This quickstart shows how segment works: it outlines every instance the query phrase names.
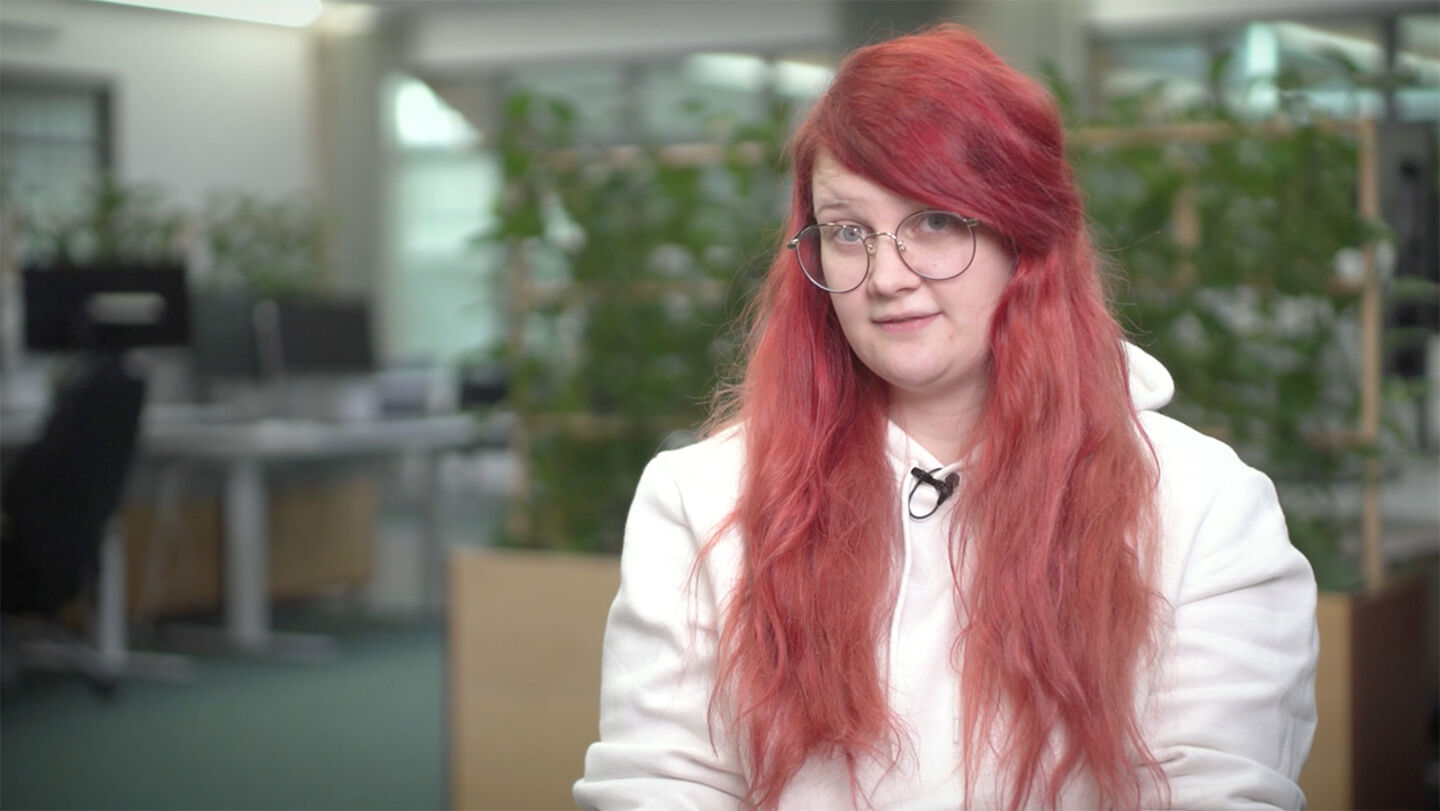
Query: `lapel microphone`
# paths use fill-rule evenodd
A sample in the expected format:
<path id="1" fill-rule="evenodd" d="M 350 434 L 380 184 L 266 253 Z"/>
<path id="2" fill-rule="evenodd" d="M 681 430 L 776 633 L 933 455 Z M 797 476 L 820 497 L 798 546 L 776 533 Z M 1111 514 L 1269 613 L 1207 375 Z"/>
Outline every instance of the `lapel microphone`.
<path id="1" fill-rule="evenodd" d="M 945 501 L 954 493 L 959 481 L 958 473 L 951 473 L 942 480 L 935 478 L 932 474 L 942 468 L 936 468 L 928 472 L 915 466 L 910 473 L 918 479 L 910 491 L 907 503 L 907 510 L 913 519 L 920 520 L 927 518 L 934 514 Z M 914 497 L 922 484 L 928 485 L 936 490 L 937 495 L 934 503 L 929 510 L 921 514 L 917 514 L 914 505 Z"/>

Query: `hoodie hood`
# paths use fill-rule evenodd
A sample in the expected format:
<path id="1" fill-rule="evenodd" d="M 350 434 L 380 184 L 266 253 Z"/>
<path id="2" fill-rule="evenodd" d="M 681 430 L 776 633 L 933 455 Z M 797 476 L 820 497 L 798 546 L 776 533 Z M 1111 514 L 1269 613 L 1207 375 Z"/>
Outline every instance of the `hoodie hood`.
<path id="1" fill-rule="evenodd" d="M 1175 392 L 1174 380 L 1160 361 L 1136 346 L 1127 342 L 1125 346 L 1129 378 L 1129 387 L 1133 405 L 1137 411 L 1158 410 L 1170 402 Z"/>

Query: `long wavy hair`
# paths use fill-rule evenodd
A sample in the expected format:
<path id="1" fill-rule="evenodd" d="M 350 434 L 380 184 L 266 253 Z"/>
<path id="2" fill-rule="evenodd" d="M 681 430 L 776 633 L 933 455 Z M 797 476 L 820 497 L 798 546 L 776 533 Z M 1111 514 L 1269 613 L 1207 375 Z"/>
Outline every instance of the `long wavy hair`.
<path id="1" fill-rule="evenodd" d="M 1159 615 L 1146 550 L 1155 531 L 1153 454 L 1140 433 L 1129 393 L 1122 332 L 1108 309 L 1099 263 L 1088 239 L 1081 200 L 1066 159 L 1059 113 L 1049 92 L 1007 65 L 965 28 L 944 25 L 853 51 L 792 139 L 794 186 L 788 233 L 812 221 L 811 177 L 818 154 L 922 204 L 977 216 L 1002 235 L 1016 255 L 1016 268 L 992 317 L 987 399 L 967 445 L 969 466 L 951 531 L 952 580 L 968 617 L 954 648 L 967 748 L 962 765 L 968 787 L 986 750 L 1006 766 L 1008 805 L 1056 804 L 1071 778 L 1088 777 L 1105 804 L 1136 807 L 1151 775 L 1165 787 L 1136 722 L 1137 680 Z M 742 743 L 751 807 L 773 808 L 804 762 L 815 757 L 839 757 L 850 766 L 852 797 L 863 794 L 856 767 L 866 759 L 893 767 L 903 732 L 887 701 L 877 650 L 884 642 L 899 575 L 899 486 L 886 459 L 887 386 L 851 352 L 826 294 L 807 282 L 791 251 L 780 249 L 754 305 L 741 380 L 719 399 L 712 426 L 743 422 L 747 457 L 738 503 L 726 524 L 743 538 L 743 566 L 721 622 L 720 665 L 711 714 L 722 704 Z"/>

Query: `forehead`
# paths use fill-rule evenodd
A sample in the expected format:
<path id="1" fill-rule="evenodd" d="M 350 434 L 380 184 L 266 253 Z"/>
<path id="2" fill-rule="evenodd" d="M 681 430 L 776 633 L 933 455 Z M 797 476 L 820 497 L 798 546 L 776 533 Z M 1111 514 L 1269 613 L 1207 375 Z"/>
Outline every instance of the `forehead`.
<path id="1" fill-rule="evenodd" d="M 812 205 L 817 213 L 826 209 L 898 209 L 913 210 L 921 206 L 918 202 L 898 194 L 862 175 L 851 171 L 822 151 L 816 158 L 811 175 L 811 189 Z"/>

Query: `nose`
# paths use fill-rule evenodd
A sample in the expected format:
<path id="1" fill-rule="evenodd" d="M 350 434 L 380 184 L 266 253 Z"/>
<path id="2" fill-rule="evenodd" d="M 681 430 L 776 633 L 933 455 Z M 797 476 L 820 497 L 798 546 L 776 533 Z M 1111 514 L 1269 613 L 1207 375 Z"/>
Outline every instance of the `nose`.
<path id="1" fill-rule="evenodd" d="M 869 254 L 870 270 L 868 278 L 868 285 L 872 292 L 887 297 L 894 296 L 914 288 L 918 283 L 920 277 L 908 268 L 901 256 L 905 248 L 904 243 L 893 234 L 882 232 L 872 236 L 869 245 Z"/>

